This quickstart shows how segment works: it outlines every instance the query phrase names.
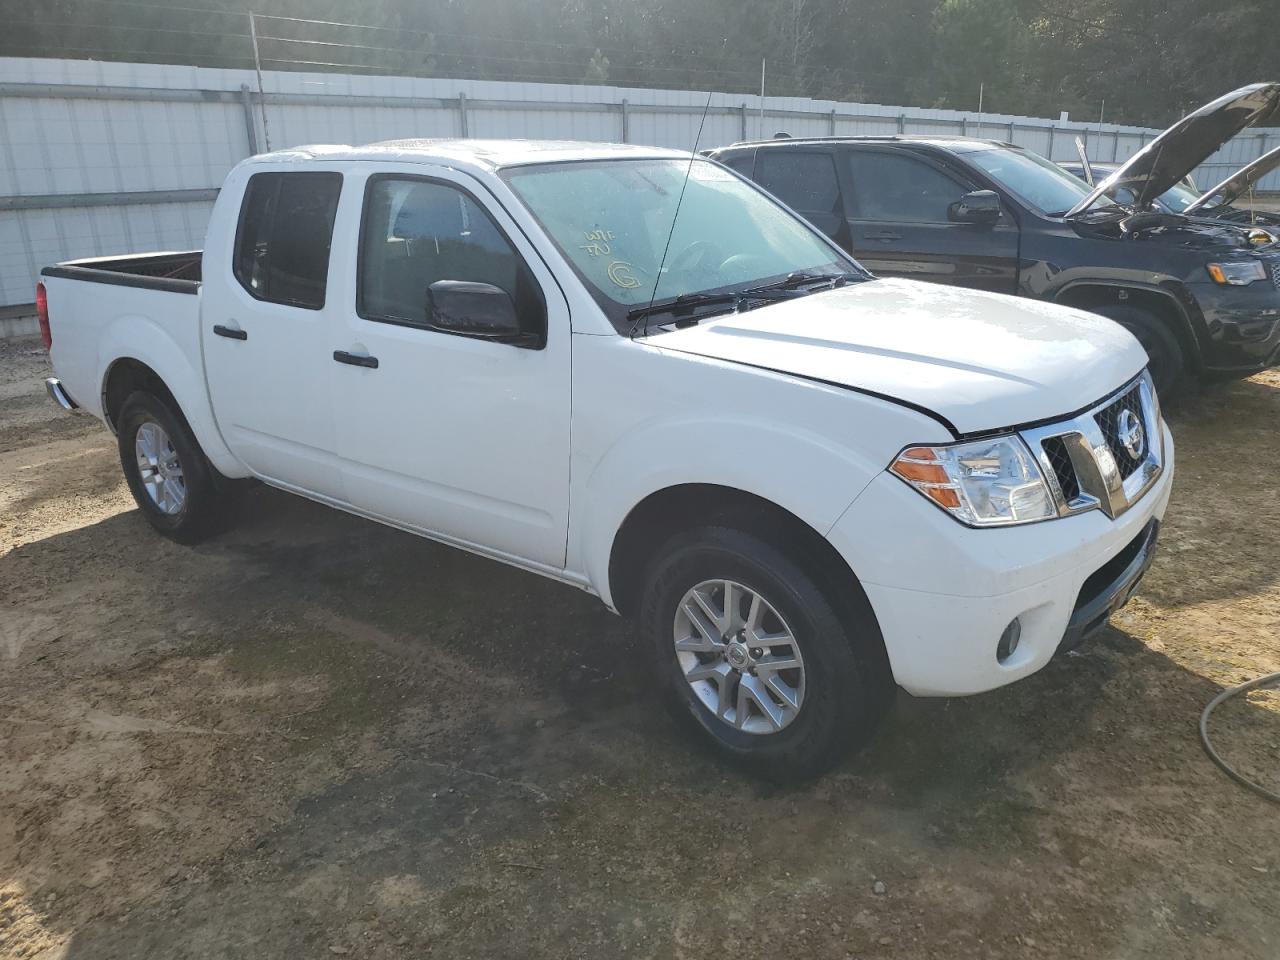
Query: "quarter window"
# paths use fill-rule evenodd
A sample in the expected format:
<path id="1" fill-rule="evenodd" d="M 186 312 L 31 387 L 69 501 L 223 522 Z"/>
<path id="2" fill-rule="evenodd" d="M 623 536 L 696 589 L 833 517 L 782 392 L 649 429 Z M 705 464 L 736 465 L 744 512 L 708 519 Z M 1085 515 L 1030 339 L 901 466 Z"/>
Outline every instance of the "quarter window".
<path id="1" fill-rule="evenodd" d="M 809 153 L 790 151 L 764 151 L 759 154 L 757 182 L 799 213 L 841 213 L 841 199 L 833 157 L 828 153 Z"/>
<path id="2" fill-rule="evenodd" d="M 857 218 L 863 220 L 897 222 L 949 222 L 948 207 L 966 192 L 961 185 L 924 161 L 897 153 L 853 150 L 848 155 L 856 202 Z"/>
<path id="3" fill-rule="evenodd" d="M 520 255 L 487 212 L 470 195 L 450 185 L 430 180 L 381 177 L 372 180 L 366 194 L 359 269 L 359 313 L 369 319 L 427 326 L 427 289 L 439 280 L 479 282 L 494 285 L 510 295 L 527 333 L 539 333 L 545 331 L 545 307 L 538 284 Z"/>
<path id="4" fill-rule="evenodd" d="M 257 299 L 310 309 L 324 307 L 328 267 L 335 215 L 342 182 L 341 174 L 329 172 L 300 172 L 296 173 L 259 173 L 250 177 L 243 202 L 234 258 L 234 274 L 243 287 Z"/>

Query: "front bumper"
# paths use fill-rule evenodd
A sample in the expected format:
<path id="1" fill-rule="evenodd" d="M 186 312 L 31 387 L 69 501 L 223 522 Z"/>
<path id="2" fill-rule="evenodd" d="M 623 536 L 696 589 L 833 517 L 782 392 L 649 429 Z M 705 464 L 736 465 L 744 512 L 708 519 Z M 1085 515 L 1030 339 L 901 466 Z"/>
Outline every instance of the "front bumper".
<path id="1" fill-rule="evenodd" d="M 1280 286 L 1269 277 L 1244 287 L 1221 286 L 1211 283 L 1197 283 L 1188 285 L 1201 311 L 1209 339 L 1204 359 L 1206 370 L 1210 372 L 1237 373 L 1256 371 L 1276 364 L 1280 359 Z M 1280 264 L 1267 269 L 1280 271 Z"/>
<path id="2" fill-rule="evenodd" d="M 878 620 L 896 682 L 917 696 L 953 696 L 979 693 L 1016 681 L 1042 668 L 1058 653 L 1102 626 L 1110 614 L 1129 598 L 1151 560 L 1155 533 L 1167 507 L 1174 471 L 1174 447 L 1166 426 L 1164 432 L 1164 468 L 1158 479 L 1140 500 L 1113 521 L 1099 510 L 1023 526 L 981 530 L 966 528 L 888 474 L 874 480 L 827 535 L 859 577 Z M 996 655 L 1000 636 L 1015 617 L 1021 621 L 1021 639 L 1016 651 L 1002 662 Z"/>

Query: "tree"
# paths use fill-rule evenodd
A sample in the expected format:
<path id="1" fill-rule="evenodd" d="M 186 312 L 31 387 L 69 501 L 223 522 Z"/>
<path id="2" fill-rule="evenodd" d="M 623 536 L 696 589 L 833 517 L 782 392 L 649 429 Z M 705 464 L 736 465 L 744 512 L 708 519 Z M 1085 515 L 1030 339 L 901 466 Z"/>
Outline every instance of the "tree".
<path id="1" fill-rule="evenodd" d="M 610 61 L 608 57 L 602 54 L 600 49 L 596 48 L 587 66 L 583 81 L 590 84 L 603 84 L 608 81 Z"/>

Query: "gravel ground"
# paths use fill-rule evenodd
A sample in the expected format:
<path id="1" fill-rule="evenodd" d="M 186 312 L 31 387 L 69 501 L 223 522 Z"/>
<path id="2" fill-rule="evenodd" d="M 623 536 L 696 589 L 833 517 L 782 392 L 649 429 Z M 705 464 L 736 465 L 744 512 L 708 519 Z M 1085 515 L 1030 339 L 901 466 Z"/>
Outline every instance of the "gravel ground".
<path id="1" fill-rule="evenodd" d="M 1200 709 L 1220 688 L 1280 668 L 1280 507 L 1273 465 L 1280 459 L 1280 375 L 1206 387 L 1173 413 L 1180 472 L 1159 556 L 1138 598 L 1083 649 L 1013 687 L 971 699 L 916 701 L 902 694 L 876 742 L 819 782 L 797 789 L 768 788 L 715 765 L 656 710 L 638 650 L 621 622 L 576 591 L 263 488 L 252 493 L 236 530 L 194 549 L 154 536 L 127 497 L 111 436 L 96 422 L 56 411 L 42 393 L 45 358 L 34 340 L 0 343 L 0 955 L 13 958 L 470 957 L 1142 958 L 1260 958 L 1280 957 L 1280 816 L 1211 767 L 1195 738 Z M 1226 754 L 1255 777 L 1280 789 L 1280 695 L 1263 692 L 1224 708 L 1215 730 Z"/>

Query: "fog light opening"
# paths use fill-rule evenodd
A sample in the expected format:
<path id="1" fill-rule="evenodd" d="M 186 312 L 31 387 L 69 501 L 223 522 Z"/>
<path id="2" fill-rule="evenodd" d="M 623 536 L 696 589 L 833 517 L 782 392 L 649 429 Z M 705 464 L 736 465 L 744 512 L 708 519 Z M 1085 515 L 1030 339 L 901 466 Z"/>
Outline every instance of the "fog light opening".
<path id="1" fill-rule="evenodd" d="M 1004 664 L 1014 655 L 1018 648 L 1021 634 L 1021 625 L 1020 618 L 1015 617 L 1008 625 L 1000 636 L 997 647 L 997 659 L 1000 664 Z"/>

